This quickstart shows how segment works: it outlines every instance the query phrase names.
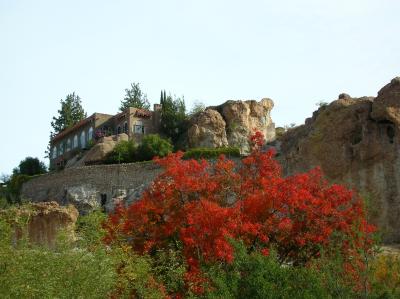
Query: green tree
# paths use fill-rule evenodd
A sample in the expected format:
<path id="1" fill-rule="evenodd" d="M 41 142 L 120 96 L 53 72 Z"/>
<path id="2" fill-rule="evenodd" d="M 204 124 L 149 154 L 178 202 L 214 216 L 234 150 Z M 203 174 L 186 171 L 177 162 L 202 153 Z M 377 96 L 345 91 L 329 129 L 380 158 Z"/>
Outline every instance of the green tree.
<path id="1" fill-rule="evenodd" d="M 172 144 L 167 140 L 162 138 L 156 134 L 151 134 L 144 137 L 141 144 L 138 146 L 137 151 L 138 158 L 145 161 L 150 160 L 156 156 L 163 157 L 167 155 L 172 152 L 173 148 Z"/>
<path id="2" fill-rule="evenodd" d="M 87 115 L 82 106 L 80 97 L 73 92 L 72 94 L 68 94 L 65 100 L 61 99 L 60 103 L 62 107 L 57 111 L 58 115 L 53 117 L 53 119 L 51 122 L 52 131 L 50 133 L 49 143 L 45 152 L 46 158 L 50 157 L 51 140 L 52 140 L 54 136 L 66 129 L 73 126 L 78 122 L 86 118 Z"/>
<path id="3" fill-rule="evenodd" d="M 126 108 L 131 107 L 142 109 L 146 109 L 149 110 L 150 108 L 150 104 L 147 98 L 147 96 L 140 88 L 139 83 L 131 83 L 131 87 L 127 89 L 125 89 L 125 93 L 126 93 L 124 98 L 121 102 L 120 111 L 124 111 Z"/>
<path id="4" fill-rule="evenodd" d="M 161 93 L 160 104 L 162 105 L 161 110 L 161 132 L 167 137 L 171 139 L 175 146 L 178 140 L 187 129 L 187 125 L 186 108 L 185 104 L 184 97 L 181 98 L 169 95 L 167 97 L 165 90 Z"/>
<path id="5" fill-rule="evenodd" d="M 129 163 L 135 161 L 136 155 L 136 146 L 133 140 L 128 141 L 124 140 L 122 140 L 117 143 L 112 152 L 109 153 L 105 161 L 106 164 Z"/>
<path id="6" fill-rule="evenodd" d="M 47 169 L 44 163 L 37 158 L 30 157 L 26 157 L 25 159 L 21 161 L 18 167 L 13 170 L 14 175 L 18 175 L 18 174 L 31 176 L 33 175 L 42 174 L 47 172 Z"/>
<path id="7" fill-rule="evenodd" d="M 206 108 L 204 103 L 203 103 L 199 101 L 195 101 L 193 105 L 193 107 L 190 112 L 189 115 L 190 116 L 192 116 L 198 113 L 205 111 Z"/>
<path id="8" fill-rule="evenodd" d="M 81 120 L 86 119 L 87 115 L 82 106 L 80 97 L 73 92 L 72 94 L 68 94 L 65 100 L 60 100 L 61 107 L 58 111 L 58 115 L 54 117 L 51 123 L 53 130 L 50 136 L 53 136 L 68 128 L 72 126 Z"/>

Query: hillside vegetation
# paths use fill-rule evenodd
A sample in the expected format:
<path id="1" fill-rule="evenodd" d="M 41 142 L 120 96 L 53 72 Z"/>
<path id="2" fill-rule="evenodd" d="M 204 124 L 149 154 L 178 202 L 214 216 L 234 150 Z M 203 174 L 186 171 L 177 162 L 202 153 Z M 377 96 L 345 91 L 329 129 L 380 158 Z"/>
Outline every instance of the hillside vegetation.
<path id="1" fill-rule="evenodd" d="M 342 186 L 329 184 L 318 169 L 286 178 L 281 175 L 280 166 L 273 159 L 273 153 L 261 151 L 262 135 L 258 133 L 252 137 L 252 153 L 243 160 L 243 166 L 238 170 L 235 163 L 222 156 L 215 162 L 182 159 L 182 153 L 171 154 L 155 161 L 163 167 L 164 171 L 138 201 L 127 207 L 117 206 L 113 214 L 107 216 L 98 211 L 78 219 L 77 239 L 73 242 L 61 232 L 55 247 L 42 247 L 31 244 L 24 233 L 15 239 L 15 228 L 19 226 L 23 233 L 28 219 L 17 219 L 14 207 L 7 208 L 0 220 L 0 298 L 398 298 L 400 294 L 400 261 L 396 255 L 379 255 L 375 241 L 376 228 L 368 223 L 363 201 L 358 195 Z"/>

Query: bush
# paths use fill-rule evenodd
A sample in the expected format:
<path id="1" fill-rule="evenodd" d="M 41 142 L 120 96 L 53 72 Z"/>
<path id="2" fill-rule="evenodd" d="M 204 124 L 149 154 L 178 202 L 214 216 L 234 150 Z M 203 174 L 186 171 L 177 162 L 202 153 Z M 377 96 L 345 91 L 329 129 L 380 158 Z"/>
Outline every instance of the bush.
<path id="1" fill-rule="evenodd" d="M 31 177 L 27 175 L 21 174 L 14 174 L 10 177 L 12 178 L 7 182 L 7 186 L 4 191 L 8 202 L 11 203 L 21 203 L 21 199 L 20 195 L 22 187 L 22 186 L 25 182 L 29 181 Z"/>
<path id="2" fill-rule="evenodd" d="M 186 159 L 199 159 L 203 158 L 206 159 L 213 158 L 217 158 L 221 155 L 224 155 L 228 157 L 240 157 L 240 152 L 238 148 L 234 147 L 223 147 L 219 148 L 194 148 L 189 150 L 185 152 L 183 158 Z"/>
<path id="3" fill-rule="evenodd" d="M 136 148 L 135 144 L 133 140 L 127 141 L 119 141 L 110 154 L 109 153 L 105 161 L 106 164 L 110 164 L 127 163 L 134 162 L 136 158 Z"/>
<path id="4" fill-rule="evenodd" d="M 162 138 L 156 134 L 151 134 L 143 137 L 142 142 L 137 149 L 137 159 L 141 161 L 145 161 L 152 160 L 156 156 L 160 157 L 164 157 L 168 155 L 168 154 L 172 152 L 173 148 L 172 144 L 167 140 Z"/>
<path id="5" fill-rule="evenodd" d="M 156 179 L 140 200 L 136 201 L 128 207 L 118 206 L 105 224 L 107 230 L 106 243 L 121 246 L 127 246 L 137 254 L 152 255 L 159 250 L 166 250 L 178 243 L 182 245 L 182 250 L 188 270 L 184 275 L 186 292 L 203 293 L 207 276 L 202 267 L 212 264 L 228 267 L 235 260 L 233 247 L 228 239 L 242 240 L 248 251 L 266 255 L 273 249 L 280 265 L 289 265 L 301 269 L 320 257 L 323 251 L 329 257 L 338 250 L 344 256 L 341 266 L 346 267 L 346 279 L 356 286 L 363 284 L 363 278 L 360 274 L 366 266 L 364 252 L 368 254 L 372 243 L 371 234 L 375 228 L 366 222 L 363 203 L 357 195 L 343 186 L 333 185 L 324 179 L 320 170 L 316 169 L 307 173 L 284 177 L 278 163 L 273 160 L 274 154 L 270 152 L 262 152 L 261 147 L 264 143 L 261 133 L 252 136 L 253 152 L 243 160 L 239 169 L 233 161 L 220 157 L 214 164 L 207 161 L 182 160 L 183 153 L 179 152 L 155 161 L 165 170 Z M 290 274 L 292 279 L 298 274 Z"/>
<path id="6" fill-rule="evenodd" d="M 275 252 L 271 251 L 269 255 L 265 256 L 258 252 L 248 253 L 243 242 L 233 242 L 235 250 L 235 259 L 230 265 L 213 265 L 210 267 L 205 267 L 205 271 L 210 279 L 208 291 L 205 298 L 258 298 L 262 299 L 267 298 L 330 298 L 328 291 L 324 286 L 323 282 L 317 271 L 304 267 L 282 266 L 279 262 Z"/>
<path id="7" fill-rule="evenodd" d="M 52 249 L 27 243 L 23 241 L 12 245 L 13 231 L 3 217 L 0 221 L 1 236 L 0 243 L 0 298 L 106 298 L 113 288 L 116 277 L 113 260 L 108 256 L 103 246 L 91 251 L 83 247 L 74 248 L 72 244 L 61 237 L 55 248 Z"/>
<path id="8" fill-rule="evenodd" d="M 102 242 L 104 234 L 101 224 L 105 217 L 102 213 L 96 212 L 80 218 L 77 231 L 78 239 L 77 243 L 72 243 L 60 233 L 59 240 L 54 248 L 35 246 L 23 240 L 17 243 L 13 242 L 14 228 L 5 220 L 14 215 L 13 210 L 5 210 L 11 215 L 0 217 L 0 298 L 138 298 L 163 298 L 163 291 L 153 277 L 151 270 L 151 263 L 148 257 L 136 255 L 121 248 L 106 247 Z M 25 221 L 17 221 L 21 223 Z"/>

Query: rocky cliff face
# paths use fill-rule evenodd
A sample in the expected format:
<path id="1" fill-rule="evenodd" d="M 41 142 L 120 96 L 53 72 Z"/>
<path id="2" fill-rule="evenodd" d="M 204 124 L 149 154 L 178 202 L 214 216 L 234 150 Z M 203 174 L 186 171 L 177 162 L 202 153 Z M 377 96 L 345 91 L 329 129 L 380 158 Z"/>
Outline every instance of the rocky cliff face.
<path id="1" fill-rule="evenodd" d="M 75 238 L 74 230 L 78 215 L 77 209 L 71 205 L 64 207 L 55 202 L 42 202 L 40 203 L 33 203 L 27 206 L 23 206 L 17 209 L 13 218 L 13 221 L 17 221 L 19 225 L 16 223 L 12 223 L 15 229 L 14 238 L 15 241 L 21 238 L 24 230 L 26 229 L 26 232 L 29 242 L 39 245 L 45 245 L 50 247 L 54 246 L 56 241 L 58 232 L 62 229 L 66 235 L 73 241 Z M 6 211 L 0 211 L 0 216 L 6 217 L 5 216 Z"/>
<path id="2" fill-rule="evenodd" d="M 379 91 L 377 97 L 352 98 L 345 94 L 341 94 L 337 100 L 315 112 L 311 118 L 307 119 L 304 125 L 289 130 L 280 141 L 280 147 L 278 158 L 282 164 L 285 174 L 292 174 L 298 172 L 303 172 L 317 166 L 321 167 L 326 176 L 333 182 L 344 183 L 358 190 L 365 197 L 369 197 L 371 204 L 371 214 L 372 219 L 384 233 L 386 242 L 400 242 L 400 106 L 400 78 L 396 78 Z"/>
<path id="3" fill-rule="evenodd" d="M 275 127 L 270 116 L 270 113 L 273 107 L 273 101 L 270 99 L 263 99 L 258 102 L 253 100 L 243 101 L 228 101 L 219 106 L 209 107 L 204 111 L 192 117 L 190 126 L 188 132 L 188 142 L 190 147 L 208 147 L 235 146 L 239 147 L 242 153 L 247 153 L 249 150 L 248 137 L 256 130 L 261 131 L 265 136 L 267 141 L 272 141 L 275 137 Z"/>

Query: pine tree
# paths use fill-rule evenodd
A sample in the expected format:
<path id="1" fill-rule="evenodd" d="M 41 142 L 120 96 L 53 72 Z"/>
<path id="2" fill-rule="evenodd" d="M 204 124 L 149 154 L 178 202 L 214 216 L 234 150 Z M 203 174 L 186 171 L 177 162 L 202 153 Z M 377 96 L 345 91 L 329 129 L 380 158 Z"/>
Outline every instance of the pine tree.
<path id="1" fill-rule="evenodd" d="M 150 108 L 150 104 L 147 98 L 147 96 L 140 88 L 139 83 L 131 83 L 131 88 L 127 89 L 125 89 L 125 97 L 121 102 L 120 111 L 124 111 L 126 108 L 131 107 L 142 109 L 146 109 L 149 110 Z"/>
<path id="2" fill-rule="evenodd" d="M 73 126 L 78 122 L 86 118 L 87 115 L 82 106 L 81 102 L 81 98 L 73 92 L 72 94 L 68 94 L 65 100 L 61 99 L 60 101 L 61 107 L 58 111 L 58 115 L 53 117 L 53 119 L 51 122 L 52 131 L 50 133 L 50 138 L 48 146 L 45 152 L 46 156 L 45 157 L 49 157 L 50 153 L 51 139 L 52 141 L 53 137 L 66 129 Z"/>
<path id="3" fill-rule="evenodd" d="M 81 120 L 86 118 L 87 115 L 82 106 L 80 97 L 73 92 L 72 94 L 68 94 L 65 100 L 60 100 L 61 108 L 58 112 L 58 116 L 53 117 L 53 121 L 51 123 L 53 130 L 51 133 L 53 136 L 72 126 Z"/>

